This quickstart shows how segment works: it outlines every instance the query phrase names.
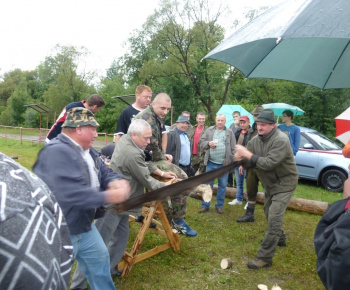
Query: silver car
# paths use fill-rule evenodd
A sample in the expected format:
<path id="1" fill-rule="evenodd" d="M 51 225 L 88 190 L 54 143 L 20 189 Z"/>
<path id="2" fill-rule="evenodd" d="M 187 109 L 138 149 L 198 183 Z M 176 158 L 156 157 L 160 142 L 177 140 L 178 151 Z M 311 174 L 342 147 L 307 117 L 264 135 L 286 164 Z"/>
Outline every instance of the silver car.
<path id="1" fill-rule="evenodd" d="M 343 189 L 343 185 L 348 176 L 348 167 L 350 162 L 350 158 L 345 158 L 342 154 L 342 148 L 332 140 L 315 130 L 303 127 L 299 127 L 301 131 L 301 139 L 298 153 L 295 158 L 299 175 L 299 178 L 304 179 L 315 180 L 319 184 L 321 184 L 324 188 L 334 192 L 341 192 Z"/>

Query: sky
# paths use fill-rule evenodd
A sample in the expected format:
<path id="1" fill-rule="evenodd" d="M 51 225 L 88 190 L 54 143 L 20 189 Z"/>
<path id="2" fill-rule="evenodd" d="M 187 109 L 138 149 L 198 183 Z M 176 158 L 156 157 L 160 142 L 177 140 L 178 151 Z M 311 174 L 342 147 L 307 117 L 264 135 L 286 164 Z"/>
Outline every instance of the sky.
<path id="1" fill-rule="evenodd" d="M 46 56 L 52 55 L 55 45 L 79 47 L 83 46 L 91 52 L 86 61 L 86 70 L 96 70 L 100 76 L 105 75 L 105 71 L 109 68 L 112 62 L 122 56 L 126 51 L 123 45 L 135 29 L 141 29 L 142 25 L 158 6 L 158 0 L 129 0 L 125 1 L 115 0 L 31 0 L 2 0 L 0 12 L 0 74 L 19 68 L 23 70 L 34 70 L 40 63 L 44 61 Z M 231 6 L 232 19 L 240 19 L 246 11 L 264 6 L 271 7 L 280 3 L 285 0 L 222 0 Z M 228 36 L 235 31 L 227 31 Z M 215 2 L 220 0 L 211 0 Z"/>

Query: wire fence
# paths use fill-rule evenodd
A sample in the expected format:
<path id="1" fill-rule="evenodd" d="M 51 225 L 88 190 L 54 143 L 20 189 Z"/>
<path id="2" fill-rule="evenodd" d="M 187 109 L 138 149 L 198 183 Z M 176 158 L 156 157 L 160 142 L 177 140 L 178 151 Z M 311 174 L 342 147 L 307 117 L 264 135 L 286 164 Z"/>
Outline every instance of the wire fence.
<path id="1" fill-rule="evenodd" d="M 6 139 L 19 140 L 20 144 L 23 144 L 23 141 L 28 141 L 33 143 L 44 144 L 45 142 L 46 136 L 49 130 L 44 128 L 29 128 L 9 126 L 0 125 L 0 137 Z M 114 135 L 102 132 L 98 132 L 98 137 L 94 143 L 94 147 L 101 148 L 106 145 L 113 142 Z"/>

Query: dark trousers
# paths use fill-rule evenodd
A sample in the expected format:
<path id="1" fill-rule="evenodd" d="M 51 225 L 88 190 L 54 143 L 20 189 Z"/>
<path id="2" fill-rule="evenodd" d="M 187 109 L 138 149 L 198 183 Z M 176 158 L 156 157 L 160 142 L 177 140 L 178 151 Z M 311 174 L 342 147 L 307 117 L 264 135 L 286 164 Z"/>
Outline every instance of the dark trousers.
<path id="1" fill-rule="evenodd" d="M 229 187 L 233 187 L 232 186 L 236 187 L 236 180 L 237 179 L 233 178 L 234 173 L 234 169 L 232 172 L 229 172 L 228 177 L 228 181 L 227 183 Z"/>
<path id="2" fill-rule="evenodd" d="M 258 170 L 255 168 L 248 168 L 246 172 L 246 177 L 247 193 L 248 199 L 249 201 L 256 202 L 258 190 L 258 186 L 260 179 L 259 175 L 258 174 Z"/>
<path id="3" fill-rule="evenodd" d="M 179 163 L 179 167 L 189 176 L 187 177 L 191 177 L 194 176 L 195 173 L 193 167 L 192 169 L 191 164 L 187 165 L 187 166 L 180 164 Z"/>
<path id="4" fill-rule="evenodd" d="M 268 222 L 267 227 L 264 238 L 258 250 L 258 257 L 264 261 L 271 262 L 276 250 L 277 245 L 279 241 L 285 241 L 286 235 L 282 228 L 282 224 L 285 211 L 294 191 L 279 193 L 272 195 L 265 189 L 265 196 L 264 211 L 266 218 Z"/>

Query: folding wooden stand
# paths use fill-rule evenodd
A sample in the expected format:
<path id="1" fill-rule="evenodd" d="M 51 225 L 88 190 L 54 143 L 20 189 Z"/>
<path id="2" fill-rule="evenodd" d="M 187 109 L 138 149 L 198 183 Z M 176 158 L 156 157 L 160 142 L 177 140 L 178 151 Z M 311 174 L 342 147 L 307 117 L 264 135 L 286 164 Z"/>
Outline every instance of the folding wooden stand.
<path id="1" fill-rule="evenodd" d="M 175 231 L 173 231 L 169 223 L 161 203 L 162 202 L 156 201 L 143 206 L 142 210 L 142 214 L 144 217 L 143 223 L 140 222 L 141 228 L 137 236 L 129 254 L 126 250 L 122 258 L 124 260 L 118 264 L 117 267 L 119 269 L 123 269 L 122 277 L 128 276 L 134 264 L 153 256 L 169 248 L 173 248 L 174 252 L 181 250 L 179 245 L 180 241 L 179 234 Z M 168 238 L 169 242 L 159 246 L 138 255 L 139 250 L 148 230 Z M 149 228 L 151 221 L 157 225 L 157 228 Z M 135 217 L 129 215 L 129 222 L 135 222 Z M 158 220 L 153 219 L 157 216 Z"/>

